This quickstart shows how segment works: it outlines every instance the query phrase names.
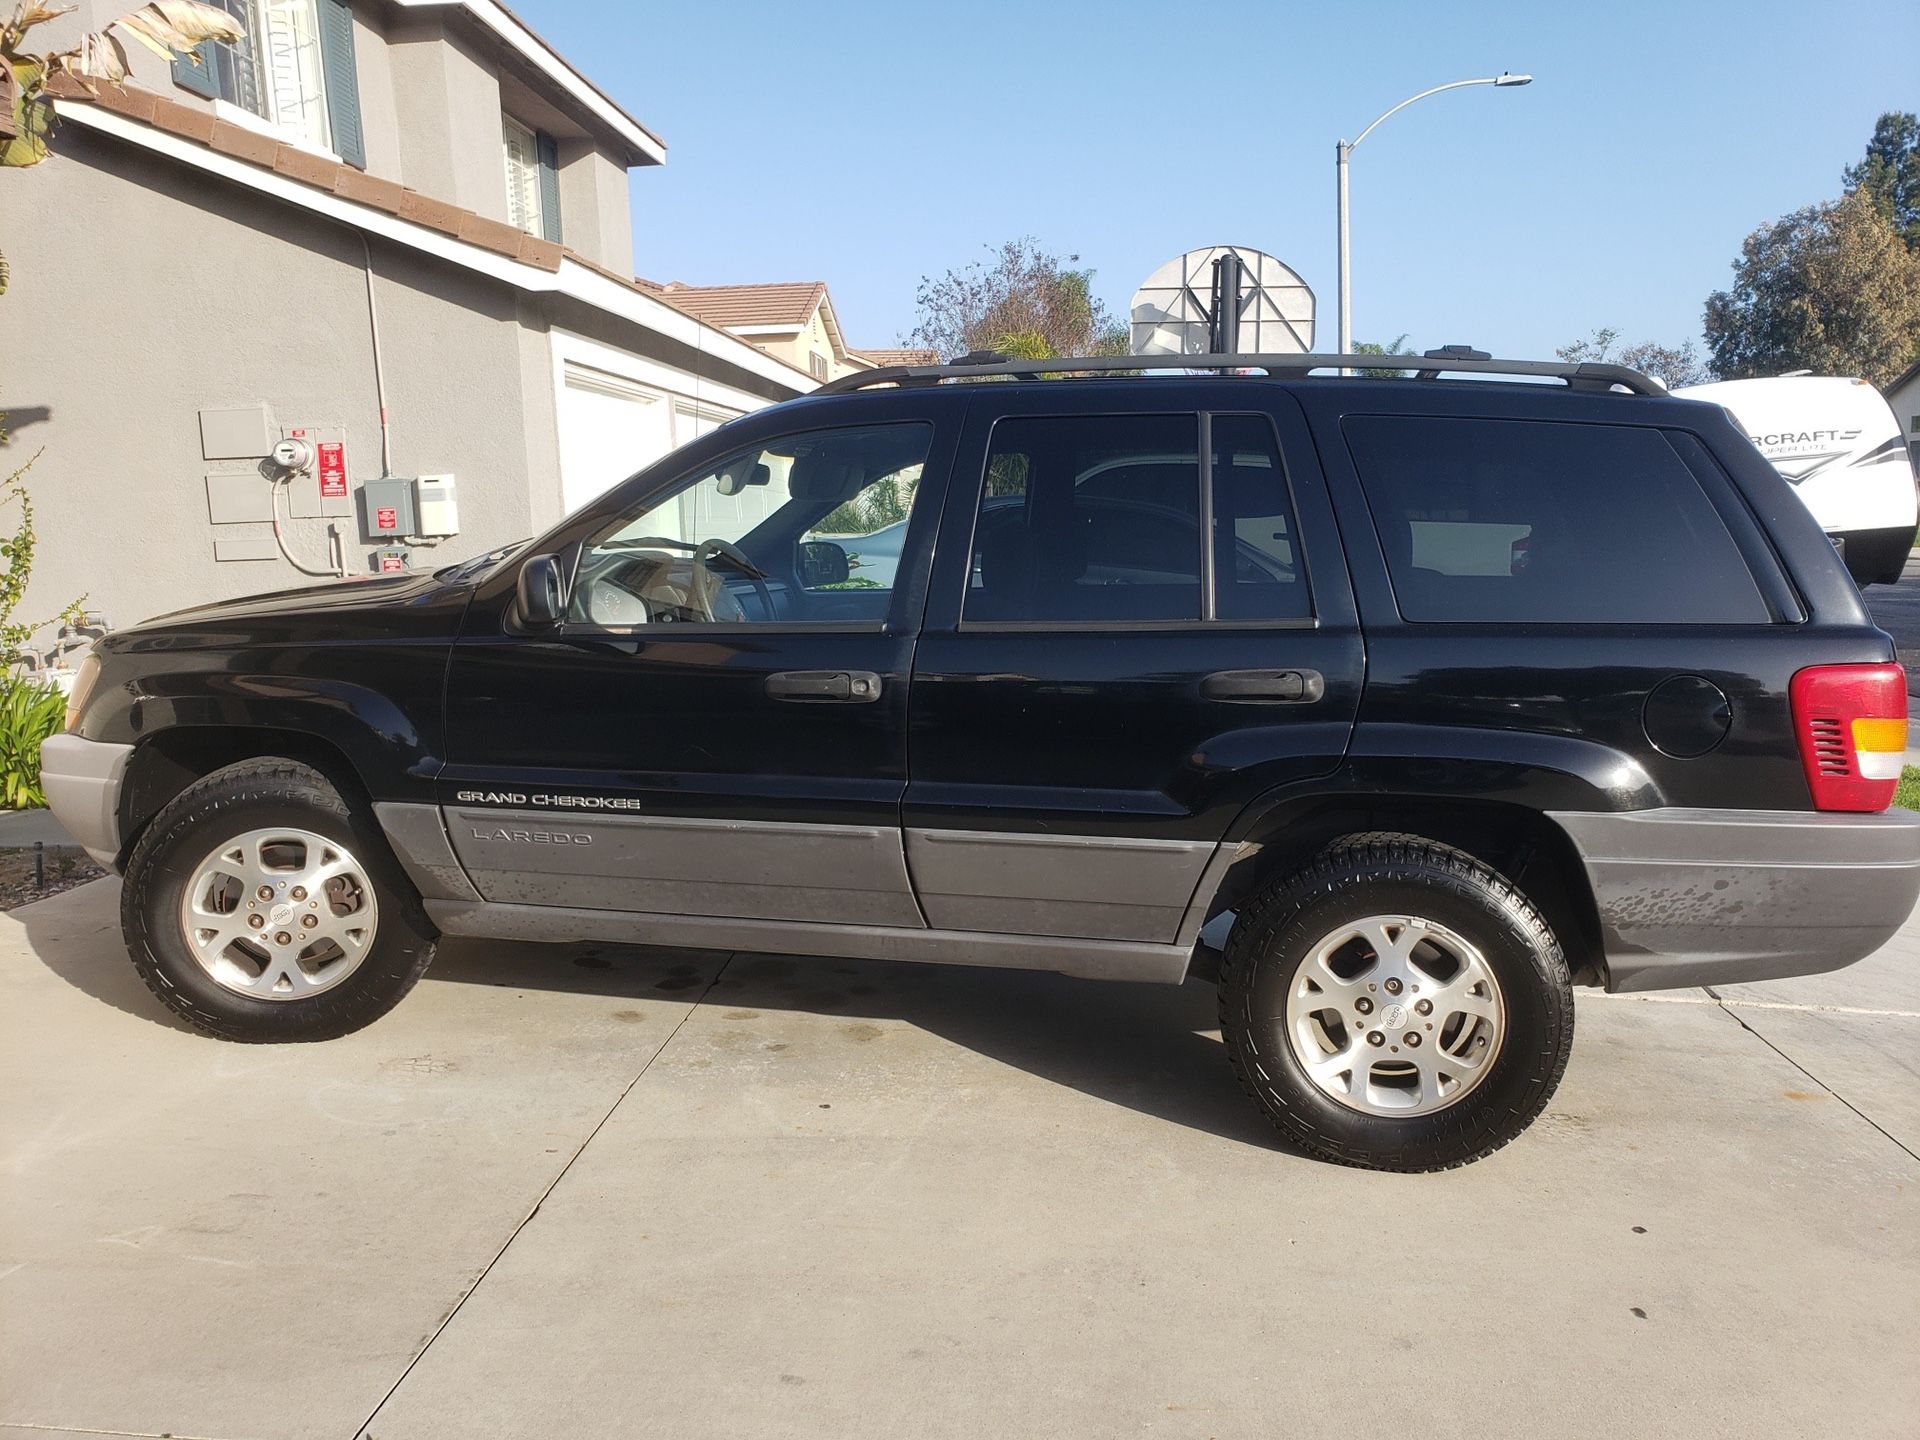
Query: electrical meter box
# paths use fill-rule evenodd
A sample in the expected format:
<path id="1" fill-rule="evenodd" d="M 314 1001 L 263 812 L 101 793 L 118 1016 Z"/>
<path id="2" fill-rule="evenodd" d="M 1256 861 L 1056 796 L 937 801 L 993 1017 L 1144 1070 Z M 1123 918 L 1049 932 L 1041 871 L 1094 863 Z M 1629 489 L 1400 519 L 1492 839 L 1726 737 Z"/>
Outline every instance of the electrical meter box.
<path id="1" fill-rule="evenodd" d="M 384 478 L 365 482 L 361 488 L 364 531 L 371 540 L 394 539 L 420 533 L 415 502 L 415 481 L 411 479 Z"/>
<path id="2" fill-rule="evenodd" d="M 417 534 L 428 537 L 455 536 L 459 530 L 455 476 L 448 474 L 419 476 L 415 482 L 418 523 Z"/>

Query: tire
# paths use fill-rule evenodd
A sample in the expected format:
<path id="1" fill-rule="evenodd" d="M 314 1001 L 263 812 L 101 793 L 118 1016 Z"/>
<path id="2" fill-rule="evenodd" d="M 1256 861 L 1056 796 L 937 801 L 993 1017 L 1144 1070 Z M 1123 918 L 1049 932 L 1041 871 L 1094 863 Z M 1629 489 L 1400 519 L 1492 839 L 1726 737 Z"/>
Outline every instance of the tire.
<path id="1" fill-rule="evenodd" d="M 121 911 L 123 932 L 135 966 L 154 996 L 194 1028 L 225 1040 L 259 1043 L 328 1040 L 362 1028 L 392 1009 L 424 973 L 434 952 L 434 930 L 375 824 L 353 810 L 321 772 L 291 760 L 268 757 L 227 766 L 190 785 L 149 823 L 126 864 Z"/>
<path id="2" fill-rule="evenodd" d="M 1240 1082 L 1287 1139 L 1318 1157 L 1355 1167 L 1410 1172 L 1450 1169 L 1480 1159 L 1524 1132 L 1553 1095 L 1569 1059 L 1574 1029 L 1573 991 L 1561 946 L 1533 905 L 1498 874 L 1463 851 L 1409 835 L 1362 834 L 1338 840 L 1298 871 L 1275 881 L 1239 913 L 1224 951 L 1219 992 L 1223 1036 Z"/>

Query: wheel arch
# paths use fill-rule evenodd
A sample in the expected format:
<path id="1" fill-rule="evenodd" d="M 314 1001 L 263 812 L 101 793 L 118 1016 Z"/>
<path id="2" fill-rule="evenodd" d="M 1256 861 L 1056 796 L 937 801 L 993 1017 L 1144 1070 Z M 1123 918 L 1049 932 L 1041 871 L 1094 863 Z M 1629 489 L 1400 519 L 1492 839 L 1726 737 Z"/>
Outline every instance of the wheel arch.
<path id="1" fill-rule="evenodd" d="M 370 815 L 370 791 L 345 751 L 330 739 L 308 732 L 265 727 L 182 725 L 162 730 L 138 743 L 129 759 L 119 803 L 121 847 L 118 859 L 122 866 L 152 819 L 192 783 L 226 766 L 248 760 L 276 757 L 307 764 L 327 778 L 350 804 Z"/>
<path id="2" fill-rule="evenodd" d="M 1597 904 L 1577 848 L 1559 824 L 1530 806 L 1491 799 L 1399 793 L 1307 795 L 1266 808 L 1247 824 L 1211 895 L 1194 897 L 1202 924 L 1241 905 L 1271 881 L 1297 869 L 1335 839 L 1348 834 L 1385 831 L 1419 836 L 1462 850 L 1501 874 L 1533 903 L 1558 936 L 1577 984 L 1604 984 L 1605 966 Z"/>

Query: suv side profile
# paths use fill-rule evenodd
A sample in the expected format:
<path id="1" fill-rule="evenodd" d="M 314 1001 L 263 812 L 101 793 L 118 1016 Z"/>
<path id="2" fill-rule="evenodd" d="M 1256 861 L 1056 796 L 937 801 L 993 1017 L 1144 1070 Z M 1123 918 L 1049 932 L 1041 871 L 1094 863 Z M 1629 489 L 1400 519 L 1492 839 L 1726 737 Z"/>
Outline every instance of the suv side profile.
<path id="1" fill-rule="evenodd" d="M 134 963 L 163 1002 L 208 1034 L 249 1041 L 328 1039 L 377 1019 L 420 978 L 441 935 L 612 941 L 1043 969 L 1114 981 L 1218 980 L 1223 1039 L 1246 1089 L 1286 1136 L 1315 1155 L 1363 1167 L 1429 1171 L 1474 1161 L 1519 1134 L 1547 1104 L 1571 1052 L 1576 983 L 1631 991 L 1819 972 L 1870 954 L 1901 926 L 1920 891 L 1920 815 L 1889 809 L 1906 742 L 1905 676 L 1819 526 L 1725 414 L 1619 367 L 1505 362 L 1449 350 L 1432 357 L 1188 356 L 1183 376 L 1111 375 L 1139 360 L 986 361 L 872 371 L 734 421 L 617 487 L 537 540 L 440 571 L 221 603 L 153 620 L 100 642 L 43 761 L 49 802 L 93 854 L 124 872 L 123 925 Z M 1409 380 L 1315 374 L 1358 366 L 1420 370 Z"/>

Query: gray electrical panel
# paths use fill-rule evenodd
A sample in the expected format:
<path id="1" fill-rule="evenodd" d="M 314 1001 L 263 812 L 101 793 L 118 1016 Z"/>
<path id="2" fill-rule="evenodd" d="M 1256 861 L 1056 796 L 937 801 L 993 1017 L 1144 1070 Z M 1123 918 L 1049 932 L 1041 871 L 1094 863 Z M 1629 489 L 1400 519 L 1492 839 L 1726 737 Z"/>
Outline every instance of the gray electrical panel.
<path id="1" fill-rule="evenodd" d="M 419 533 L 415 503 L 415 486 L 412 478 L 398 479 L 367 480 L 361 487 L 362 521 L 366 536 L 373 540 L 396 539 Z"/>
<path id="2" fill-rule="evenodd" d="M 254 469 L 239 472 L 210 473 L 205 476 L 209 521 L 215 524 L 267 521 L 272 519 L 273 496 L 270 482 Z"/>

